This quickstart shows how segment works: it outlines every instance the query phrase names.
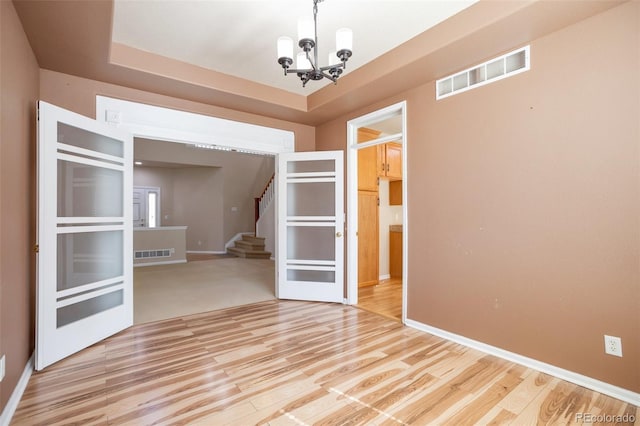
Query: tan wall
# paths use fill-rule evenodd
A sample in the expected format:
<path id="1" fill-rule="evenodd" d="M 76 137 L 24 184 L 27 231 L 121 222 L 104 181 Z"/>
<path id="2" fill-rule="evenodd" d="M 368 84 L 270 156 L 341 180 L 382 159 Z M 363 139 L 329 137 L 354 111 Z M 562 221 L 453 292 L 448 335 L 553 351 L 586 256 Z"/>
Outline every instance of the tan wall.
<path id="1" fill-rule="evenodd" d="M 0 412 L 4 409 L 34 349 L 34 304 L 35 256 L 32 249 L 35 238 L 35 102 L 38 98 L 39 86 L 39 69 L 11 1 L 0 1 L 1 26 L 0 89 L 1 96 L 0 129 L 0 327 L 0 354 L 6 354 L 6 376 L 0 384 Z"/>
<path id="2" fill-rule="evenodd" d="M 173 173 L 173 221 L 175 225 L 187 225 L 187 251 L 224 251 L 223 227 L 224 229 L 222 194 L 224 185 L 222 173 L 220 169 L 208 167 L 198 167 L 196 168 L 183 168 L 175 169 Z"/>
<path id="3" fill-rule="evenodd" d="M 99 95 L 191 112 L 242 122 L 286 130 L 293 131 L 295 135 L 295 151 L 315 151 L 315 138 L 314 127 L 228 109 L 129 88 L 87 79 L 52 71 L 40 69 L 40 98 L 53 104 L 90 117 L 95 118 L 95 108 L 96 96 Z"/>
<path id="4" fill-rule="evenodd" d="M 224 244 L 237 234 L 243 232 L 253 232 L 255 220 L 254 207 L 254 198 L 259 196 L 274 172 L 275 162 L 274 157 L 212 150 L 195 149 L 176 143 L 135 139 L 135 157 L 145 163 L 149 161 L 154 162 L 171 163 L 175 167 L 182 165 L 209 166 L 220 169 L 218 186 L 202 187 L 203 192 L 193 199 L 196 204 L 204 202 L 210 212 L 214 207 L 218 209 L 213 217 L 209 212 L 201 217 L 209 227 L 214 226 L 220 229 L 220 235 L 205 245 L 203 238 L 198 238 L 194 241 L 201 241 L 200 245 L 193 246 L 193 239 L 188 239 L 188 250 L 199 251 L 224 251 Z M 180 203 L 173 197 L 178 197 L 174 189 L 170 188 L 167 197 L 171 204 L 163 203 L 163 217 L 166 213 L 165 205 L 174 210 Z M 163 221 L 163 224 L 183 225 L 186 223 L 179 223 L 173 212 L 169 210 L 170 222 Z M 136 185 L 143 185 L 140 180 L 141 176 L 137 171 L 133 178 Z M 192 192 L 190 184 L 186 183 L 187 190 Z M 148 181 L 145 185 L 154 186 Z M 195 233 L 196 227 L 191 224 Z M 170 179 L 165 184 L 170 185 Z M 162 199 L 166 197 L 163 192 Z"/>
<path id="5" fill-rule="evenodd" d="M 168 262 L 186 262 L 186 234 L 187 230 L 182 227 L 176 227 L 183 229 L 179 229 L 164 226 L 166 227 L 154 228 L 134 229 L 133 236 L 133 248 L 134 252 L 140 250 L 174 249 L 170 257 L 150 258 L 134 258 L 134 265 Z"/>
<path id="6" fill-rule="evenodd" d="M 223 228 L 223 177 L 221 168 L 213 167 L 178 167 L 174 168 L 156 167 L 136 167 L 134 171 L 134 186 L 158 186 L 161 190 L 161 226 L 188 226 L 186 234 L 186 250 L 191 251 L 224 251 Z"/>
<path id="7" fill-rule="evenodd" d="M 531 42 L 532 71 L 435 102 L 433 82 L 317 127 L 316 141 L 318 150 L 346 148 L 345 121 L 401 100 L 407 100 L 408 122 L 408 263 L 408 318 L 637 392 L 640 388 L 640 196 L 639 154 L 640 134 L 640 3 L 636 0 Z M 603 334 L 621 336 L 624 358 L 604 355 Z"/>

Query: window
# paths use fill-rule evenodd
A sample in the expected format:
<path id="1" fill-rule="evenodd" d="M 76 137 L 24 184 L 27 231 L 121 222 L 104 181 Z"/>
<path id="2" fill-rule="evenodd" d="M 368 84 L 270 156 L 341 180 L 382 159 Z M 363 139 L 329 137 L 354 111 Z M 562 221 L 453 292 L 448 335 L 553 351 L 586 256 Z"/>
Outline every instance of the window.
<path id="1" fill-rule="evenodd" d="M 438 100 L 473 88 L 478 87 L 497 80 L 526 71 L 530 70 L 530 47 L 526 46 L 517 50 L 475 66 L 466 70 L 443 78 L 436 81 L 436 99 Z"/>
<path id="2" fill-rule="evenodd" d="M 156 218 L 157 214 L 157 192 L 153 192 L 149 191 L 147 194 L 148 196 L 147 205 L 148 227 L 153 228 L 157 226 L 157 222 Z"/>

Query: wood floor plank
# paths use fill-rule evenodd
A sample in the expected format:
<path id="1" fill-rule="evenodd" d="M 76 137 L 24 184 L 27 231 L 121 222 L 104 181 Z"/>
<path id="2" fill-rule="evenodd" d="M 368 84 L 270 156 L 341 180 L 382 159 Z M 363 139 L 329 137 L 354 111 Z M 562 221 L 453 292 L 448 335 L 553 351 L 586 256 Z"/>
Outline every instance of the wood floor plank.
<path id="1" fill-rule="evenodd" d="M 577 413 L 639 416 L 637 407 L 526 368 L 403 326 L 399 322 L 356 308 L 335 304 L 288 301 L 269 301 L 251 305 L 135 326 L 31 376 L 11 425 L 205 425 L 374 425 L 577 424 Z"/>
<path id="2" fill-rule="evenodd" d="M 397 278 L 380 281 L 377 285 L 362 287 L 358 289 L 358 307 L 365 310 L 373 312 L 391 319 L 401 321 L 402 317 L 402 280 Z"/>

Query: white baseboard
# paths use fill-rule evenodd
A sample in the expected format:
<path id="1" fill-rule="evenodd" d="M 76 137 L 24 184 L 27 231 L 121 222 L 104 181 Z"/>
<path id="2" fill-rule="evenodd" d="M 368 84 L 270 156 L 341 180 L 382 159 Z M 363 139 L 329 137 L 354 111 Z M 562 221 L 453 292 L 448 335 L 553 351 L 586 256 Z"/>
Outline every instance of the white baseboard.
<path id="1" fill-rule="evenodd" d="M 390 274 L 383 274 L 385 275 L 380 275 L 379 277 L 379 281 L 381 281 L 386 280 L 391 278 Z"/>
<path id="2" fill-rule="evenodd" d="M 134 268 L 137 267 L 155 266 L 160 265 L 176 264 L 187 263 L 187 259 L 180 259 L 182 260 L 163 261 L 155 262 L 139 263 L 133 264 Z"/>
<path id="3" fill-rule="evenodd" d="M 186 253 L 189 254 L 224 254 L 227 252 L 225 251 L 197 251 L 187 250 Z"/>
<path id="4" fill-rule="evenodd" d="M 567 370 L 524 356 L 484 343 L 434 327 L 413 320 L 407 319 L 405 323 L 406 325 L 419 330 L 463 345 L 480 351 L 524 366 L 556 377 L 561 379 L 610 396 L 635 405 L 640 405 L 640 394 L 584 375 Z"/>
<path id="5" fill-rule="evenodd" d="M 16 410 L 30 378 L 34 370 L 34 354 L 32 354 L 27 363 L 20 378 L 5 407 L 0 416 L 0 426 L 8 426 Z"/>

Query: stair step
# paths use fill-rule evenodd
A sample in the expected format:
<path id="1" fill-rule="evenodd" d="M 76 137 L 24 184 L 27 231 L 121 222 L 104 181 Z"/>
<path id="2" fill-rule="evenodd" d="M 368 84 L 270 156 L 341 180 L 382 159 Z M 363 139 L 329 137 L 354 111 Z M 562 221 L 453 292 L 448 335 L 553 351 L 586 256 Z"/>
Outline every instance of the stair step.
<path id="1" fill-rule="evenodd" d="M 239 241 L 244 241 L 253 243 L 260 244 L 264 245 L 265 238 L 261 237 L 257 237 L 252 235 L 243 234 L 242 236 L 242 240 Z"/>
<path id="2" fill-rule="evenodd" d="M 236 247 L 231 247 L 227 249 L 227 252 L 242 258 L 251 258 L 270 259 L 272 253 L 261 250 L 247 250 L 242 248 Z"/>
<path id="3" fill-rule="evenodd" d="M 236 241 L 235 242 L 235 247 L 241 248 L 246 250 L 263 251 L 264 251 L 265 246 L 264 242 L 260 243 L 257 243 L 249 241 L 242 240 L 238 240 Z"/>

